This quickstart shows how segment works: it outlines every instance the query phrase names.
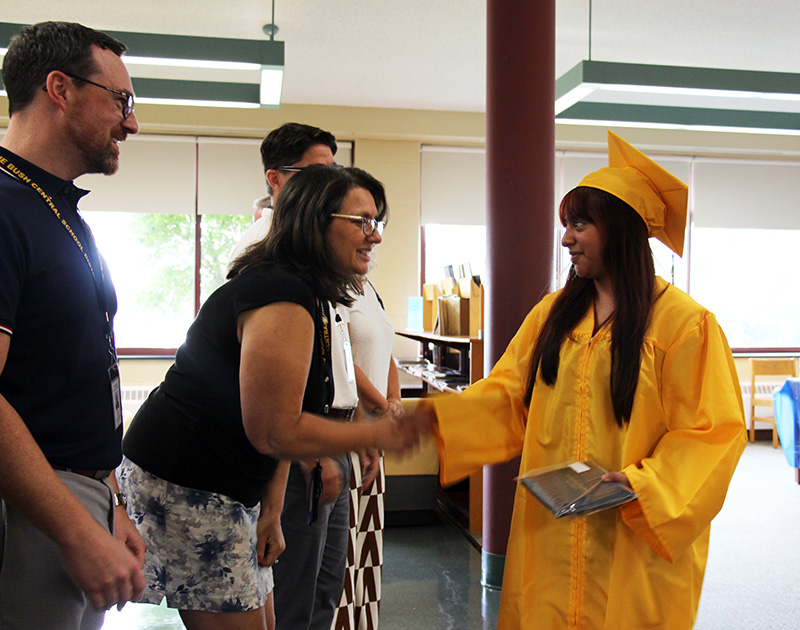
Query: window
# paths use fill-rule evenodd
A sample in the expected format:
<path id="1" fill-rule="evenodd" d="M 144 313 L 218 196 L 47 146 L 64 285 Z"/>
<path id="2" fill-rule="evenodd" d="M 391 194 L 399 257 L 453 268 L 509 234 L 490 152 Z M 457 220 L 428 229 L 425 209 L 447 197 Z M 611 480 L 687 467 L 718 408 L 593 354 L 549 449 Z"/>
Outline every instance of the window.
<path id="1" fill-rule="evenodd" d="M 225 281 L 226 268 L 232 248 L 253 220 L 254 201 L 267 193 L 259 149 L 261 139 L 185 137 L 136 135 L 129 138 L 121 147 L 120 170 L 115 176 L 87 175 L 78 179 L 77 185 L 93 191 L 78 204 L 106 260 L 117 291 L 118 309 L 115 321 L 115 336 L 120 355 L 144 354 L 167 354 L 180 345 L 201 303 Z M 342 143 L 336 155 L 338 163 L 351 165 L 351 144 Z"/>
<path id="2" fill-rule="evenodd" d="M 175 348 L 181 343 L 194 316 L 194 217 L 190 215 L 89 211 L 82 214 L 92 230 L 99 248 L 105 259 L 116 289 L 118 305 L 114 328 L 118 348 Z"/>
<path id="3" fill-rule="evenodd" d="M 78 203 L 82 214 L 93 231 L 99 248 L 106 260 L 117 291 L 118 308 L 115 323 L 116 346 L 125 354 L 124 348 L 175 348 L 181 343 L 194 316 L 194 287 L 196 139 L 164 136 L 133 136 L 121 145 L 120 169 L 114 176 L 84 175 L 75 184 L 92 191 Z"/>
<path id="4" fill-rule="evenodd" d="M 691 186 L 689 224 L 683 258 L 658 241 L 650 238 L 656 273 L 690 295 L 716 315 L 732 347 L 739 349 L 800 349 L 800 328 L 796 323 L 800 305 L 800 295 L 789 286 L 800 245 L 800 164 L 791 161 L 694 158 L 689 156 L 650 156 Z M 485 265 L 485 158 L 481 150 L 424 147 L 422 157 L 422 218 L 425 246 L 425 282 L 435 281 L 443 276 L 443 265 L 472 261 L 473 267 Z M 585 175 L 608 164 L 604 153 L 556 152 L 554 212 L 563 195 L 577 185 Z M 556 218 L 554 240 L 555 286 L 563 286 L 569 267 L 569 259 L 559 242 L 564 231 Z"/>
<path id="5" fill-rule="evenodd" d="M 424 282 L 435 282 L 445 277 L 445 267 L 452 265 L 456 276 L 460 277 L 459 266 L 468 265 L 472 275 L 483 276 L 485 265 L 485 258 L 486 228 L 482 225 L 451 225 L 429 224 L 424 226 L 426 249 L 425 257 Z M 435 246 L 427 246 L 428 242 Z"/>
<path id="6" fill-rule="evenodd" d="M 258 140 L 136 135 L 129 138 L 121 147 L 120 169 L 114 176 L 88 175 L 81 177 L 76 184 L 93 191 L 81 201 L 80 207 L 106 260 L 117 291 L 118 311 L 115 320 L 115 337 L 121 355 L 135 354 L 144 348 L 148 353 L 157 354 L 176 348 L 181 344 L 202 300 L 224 281 L 224 268 L 233 245 L 252 220 L 252 201 L 266 193 L 260 159 Z"/>
<path id="7" fill-rule="evenodd" d="M 800 296 L 793 285 L 791 272 L 797 266 L 797 253 L 800 248 L 800 231 L 732 228 L 695 227 L 692 231 L 691 293 L 694 298 L 715 314 L 731 346 L 738 348 L 800 348 L 800 327 L 798 323 Z"/>
<path id="8" fill-rule="evenodd" d="M 259 150 L 260 140 L 201 138 L 198 142 L 198 212 L 200 219 L 199 248 L 200 252 L 199 303 L 203 303 L 211 293 L 224 283 L 226 270 L 231 250 L 241 235 L 253 221 L 253 202 L 267 193 Z"/>
<path id="9" fill-rule="evenodd" d="M 797 314 L 800 310 L 800 295 L 790 283 L 800 247 L 800 213 L 797 208 L 800 197 L 800 165 L 794 162 L 696 158 L 693 165 L 694 202 L 690 257 L 690 293 L 699 302 L 714 312 L 725 332 L 731 346 L 737 348 L 800 348 L 800 328 L 797 324 Z"/>
<path id="10" fill-rule="evenodd" d="M 427 283 L 439 281 L 445 277 L 445 267 L 453 266 L 455 275 L 459 278 L 459 266 L 469 265 L 473 275 L 482 275 L 485 267 L 486 236 L 485 217 L 486 188 L 485 183 L 485 150 L 479 149 L 424 146 L 422 150 L 421 161 L 421 221 L 424 231 L 424 251 L 425 263 L 423 281 Z"/>

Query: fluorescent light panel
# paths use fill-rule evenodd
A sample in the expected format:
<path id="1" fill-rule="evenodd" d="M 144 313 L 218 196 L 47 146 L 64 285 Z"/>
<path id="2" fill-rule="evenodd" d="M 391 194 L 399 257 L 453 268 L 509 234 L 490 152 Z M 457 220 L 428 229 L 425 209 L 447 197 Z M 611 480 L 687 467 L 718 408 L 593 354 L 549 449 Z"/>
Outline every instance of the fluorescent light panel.
<path id="1" fill-rule="evenodd" d="M 134 56 L 127 54 L 124 56 L 126 66 L 164 66 L 178 68 L 195 68 L 217 70 L 260 70 L 262 66 L 258 63 L 227 61 L 204 60 L 148 57 Z"/>
<path id="2" fill-rule="evenodd" d="M 282 91 L 283 71 L 283 67 L 265 67 L 261 69 L 260 92 L 260 104 L 279 104 Z"/>
<path id="3" fill-rule="evenodd" d="M 647 129 L 663 129 L 705 131 L 728 133 L 742 133 L 768 135 L 779 135 L 800 136 L 800 129 L 775 129 L 767 127 L 744 127 L 711 125 L 646 122 L 638 121 L 633 122 L 614 119 L 582 119 L 556 118 L 556 124 L 563 124 L 589 126 L 613 127 Z"/>
<path id="4" fill-rule="evenodd" d="M 557 122 L 563 123 L 668 128 L 681 128 L 762 133 L 794 134 L 800 131 L 800 75 L 797 74 L 587 61 L 583 61 L 557 80 L 555 111 Z"/>
<path id="5" fill-rule="evenodd" d="M 259 108 L 260 104 L 254 103 L 214 100 L 184 99 L 137 97 L 136 103 L 189 106 L 233 108 L 244 109 L 252 109 Z"/>
<path id="6" fill-rule="evenodd" d="M 231 107 L 279 107 L 281 98 L 284 59 L 284 42 L 264 39 L 257 40 L 113 31 L 104 31 L 126 44 L 128 51 L 123 60 L 130 66 L 137 103 L 161 103 Z M 0 23 L 0 43 L 6 44 L 12 36 L 21 30 L 22 24 Z M 252 72 L 253 82 L 249 83 L 239 75 L 222 77 L 220 70 L 231 72 Z M 148 71 L 147 66 L 184 69 L 183 73 L 173 74 L 166 70 L 145 75 Z M 208 77 L 198 76 L 198 70 L 208 70 Z M 2 83 L 0 79 L 0 94 L 5 94 Z"/>

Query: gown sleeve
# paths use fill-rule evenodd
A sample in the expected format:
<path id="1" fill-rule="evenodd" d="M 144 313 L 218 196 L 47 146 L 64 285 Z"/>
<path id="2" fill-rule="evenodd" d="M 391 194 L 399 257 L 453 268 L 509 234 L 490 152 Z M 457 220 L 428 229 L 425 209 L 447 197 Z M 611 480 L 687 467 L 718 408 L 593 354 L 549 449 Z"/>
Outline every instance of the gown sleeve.
<path id="1" fill-rule="evenodd" d="M 442 485 L 449 485 L 464 479 L 484 465 L 505 462 L 521 453 L 527 422 L 527 409 L 523 400 L 527 382 L 530 358 L 534 342 L 544 320 L 541 305 L 530 312 L 488 377 L 476 382 L 461 394 L 438 397 L 434 401 L 438 422 L 438 444 L 441 467 L 440 476 Z"/>
<path id="2" fill-rule="evenodd" d="M 723 332 L 712 314 L 707 312 L 698 324 L 685 332 L 666 350 L 662 375 L 662 401 L 666 432 L 655 445 L 652 454 L 623 469 L 639 499 L 621 507 L 623 521 L 661 556 L 669 561 L 686 549 L 708 528 L 712 519 L 721 508 L 735 467 L 746 443 L 744 415 L 739 383 L 732 356 Z"/>

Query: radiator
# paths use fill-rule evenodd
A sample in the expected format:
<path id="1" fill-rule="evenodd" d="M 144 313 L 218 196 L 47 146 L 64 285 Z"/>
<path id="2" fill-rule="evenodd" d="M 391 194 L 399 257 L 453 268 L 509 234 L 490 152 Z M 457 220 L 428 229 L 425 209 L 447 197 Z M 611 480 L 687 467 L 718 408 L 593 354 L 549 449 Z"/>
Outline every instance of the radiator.
<path id="1" fill-rule="evenodd" d="M 139 408 L 147 398 L 155 386 L 152 385 L 148 386 L 122 386 L 121 390 L 123 413 L 123 430 L 125 430 L 135 415 Z"/>

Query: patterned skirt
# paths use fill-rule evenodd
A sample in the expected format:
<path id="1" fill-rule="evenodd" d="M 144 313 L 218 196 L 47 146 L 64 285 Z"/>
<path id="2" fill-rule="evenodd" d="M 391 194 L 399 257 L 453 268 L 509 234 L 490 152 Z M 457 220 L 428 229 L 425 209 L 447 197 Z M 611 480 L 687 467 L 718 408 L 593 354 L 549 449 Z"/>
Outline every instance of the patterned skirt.
<path id="1" fill-rule="evenodd" d="M 183 487 L 166 481 L 142 469 L 124 457 L 116 473 L 120 489 L 127 495 L 129 515 L 146 544 L 144 572 L 146 587 L 140 601 L 158 605 L 165 597 L 169 608 L 215 612 L 241 612 L 261 608 L 273 586 L 272 569 L 258 565 L 256 551 L 257 527 L 260 505 L 248 508 L 225 495 Z"/>

